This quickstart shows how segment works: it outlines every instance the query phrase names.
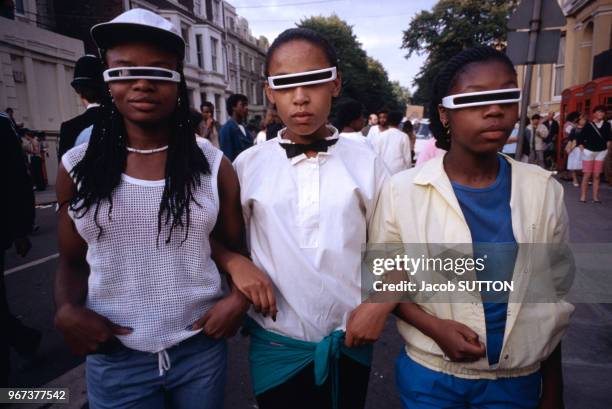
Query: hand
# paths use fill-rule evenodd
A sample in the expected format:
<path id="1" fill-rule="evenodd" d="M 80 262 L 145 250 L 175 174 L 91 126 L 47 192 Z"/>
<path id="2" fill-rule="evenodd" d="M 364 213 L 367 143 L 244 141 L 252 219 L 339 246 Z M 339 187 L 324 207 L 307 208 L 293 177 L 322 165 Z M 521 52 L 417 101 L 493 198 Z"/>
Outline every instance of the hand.
<path id="1" fill-rule="evenodd" d="M 14 244 L 16 252 L 21 256 L 24 257 L 27 255 L 32 246 L 30 240 L 26 237 L 21 237 L 23 238 L 18 238 L 14 240 Z"/>
<path id="2" fill-rule="evenodd" d="M 346 347 L 358 347 L 367 344 L 373 343 L 378 340 L 384 328 L 388 315 L 395 307 L 396 303 L 362 303 L 352 311 L 347 324 L 345 343 Z"/>
<path id="3" fill-rule="evenodd" d="M 210 129 L 212 128 L 214 122 L 213 117 L 212 119 L 211 117 L 206 120 L 206 127 Z"/>
<path id="4" fill-rule="evenodd" d="M 272 282 L 267 275 L 255 266 L 250 260 L 245 257 L 240 257 L 239 262 L 230 274 L 234 285 L 244 294 L 253 305 L 255 310 L 265 316 L 270 315 L 275 321 L 278 310 L 277 311 L 275 296 Z"/>
<path id="5" fill-rule="evenodd" d="M 249 306 L 248 302 L 242 293 L 234 290 L 232 293 L 219 301 L 201 318 L 191 326 L 191 330 L 195 331 L 203 329 L 204 334 L 214 339 L 218 339 L 235 335 L 242 323 L 243 318 Z"/>
<path id="6" fill-rule="evenodd" d="M 106 318 L 84 307 L 66 304 L 58 309 L 55 318 L 55 326 L 58 330 L 65 338 L 71 350 L 78 355 L 84 355 L 98 351 L 105 344 L 116 340 L 115 336 L 120 335 L 127 335 L 134 331 L 131 328 L 123 327 L 113 323 Z"/>
<path id="7" fill-rule="evenodd" d="M 476 361 L 486 356 L 486 349 L 484 345 L 478 341 L 478 336 L 475 332 L 465 325 L 456 321 L 450 320 L 438 320 L 434 327 L 433 338 L 449 359 L 455 362 L 471 362 Z"/>

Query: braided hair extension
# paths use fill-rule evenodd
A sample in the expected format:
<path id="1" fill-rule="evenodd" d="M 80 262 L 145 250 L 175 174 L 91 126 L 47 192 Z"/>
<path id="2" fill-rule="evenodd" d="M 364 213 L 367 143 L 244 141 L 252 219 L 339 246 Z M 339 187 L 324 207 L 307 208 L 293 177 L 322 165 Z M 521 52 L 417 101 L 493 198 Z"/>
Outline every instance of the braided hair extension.
<path id="1" fill-rule="evenodd" d="M 75 166 L 71 173 L 77 187 L 77 192 L 69 204 L 70 210 L 75 212 L 75 217 L 81 218 L 95 205 L 94 218 L 98 231 L 98 240 L 103 233 L 98 217 L 101 202 L 105 200 L 109 202 L 108 218 L 112 219 L 113 202 L 112 195 L 113 191 L 119 184 L 127 163 L 126 134 L 122 115 L 118 111 L 107 88 L 102 99 L 99 115 L 92 132 L 90 141 L 83 159 Z M 182 227 L 185 233 L 181 244 L 187 239 L 190 222 L 190 205 L 192 201 L 200 206 L 193 196 L 193 190 L 201 184 L 200 175 L 211 173 L 210 165 L 197 143 L 189 121 L 190 112 L 187 88 L 182 66 L 180 62 L 177 70 L 182 77 L 178 87 L 178 97 L 175 111 L 170 120 L 173 131 L 170 136 L 165 171 L 165 184 L 158 214 L 158 242 L 162 229 L 162 224 L 166 225 L 170 224 L 170 230 L 165 240 L 166 245 L 170 242 L 172 231 L 177 227 Z M 102 60 L 105 61 L 105 51 L 101 51 Z"/>
<path id="2" fill-rule="evenodd" d="M 437 76 L 432 87 L 432 94 L 429 106 L 430 126 L 431 131 L 435 138 L 437 147 L 449 151 L 451 143 L 450 134 L 450 129 L 442 124 L 438 110 L 443 98 L 448 95 L 449 90 L 453 87 L 456 81 L 461 74 L 467 70 L 470 64 L 494 61 L 503 63 L 516 76 L 516 72 L 512 63 L 508 57 L 503 53 L 493 48 L 485 46 L 470 48 L 462 51 L 450 59 Z"/>

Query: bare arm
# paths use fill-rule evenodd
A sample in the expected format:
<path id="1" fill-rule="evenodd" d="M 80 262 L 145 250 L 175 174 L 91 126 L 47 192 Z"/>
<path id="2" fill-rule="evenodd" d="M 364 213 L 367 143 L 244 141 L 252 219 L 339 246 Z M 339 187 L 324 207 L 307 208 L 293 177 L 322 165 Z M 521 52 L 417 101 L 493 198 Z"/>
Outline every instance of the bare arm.
<path id="1" fill-rule="evenodd" d="M 64 167 L 60 165 L 56 184 L 57 198 L 60 205 L 59 211 L 58 228 L 60 255 L 59 264 L 55 279 L 54 291 L 56 307 L 55 326 L 64 337 L 74 353 L 81 355 L 97 351 L 108 342 L 116 341 L 115 335 L 128 335 L 132 329 L 119 326 L 113 323 L 106 318 L 84 307 L 88 286 L 89 267 L 85 257 L 87 249 L 87 245 L 78 233 L 68 214 L 69 203 L 76 193 L 76 187 Z"/>
<path id="2" fill-rule="evenodd" d="M 55 285 L 54 289 L 56 306 L 58 310 L 68 304 L 83 307 L 87 293 L 87 283 L 89 272 L 89 267 L 85 258 L 87 249 L 87 245 L 77 232 L 73 222 L 68 214 L 69 204 L 76 192 L 76 187 L 62 164 L 58 170 L 56 185 L 56 192 L 59 206 L 58 217 L 58 238 L 60 253 L 59 264 L 55 279 Z"/>
<path id="3" fill-rule="evenodd" d="M 460 362 L 466 362 L 475 361 L 486 356 L 486 351 L 484 345 L 479 342 L 477 334 L 464 324 L 451 320 L 443 320 L 429 314 L 420 308 L 417 304 L 411 303 L 401 303 L 395 310 L 396 315 L 401 319 L 419 330 L 424 334 L 433 339 L 444 352 L 450 360 Z"/>
<path id="4" fill-rule="evenodd" d="M 244 255 L 248 253 L 246 249 L 245 229 L 241 206 L 239 181 L 236 173 L 228 159 L 223 157 L 219 171 L 219 192 L 221 204 L 219 219 L 222 223 L 218 223 L 213 234 L 213 257 L 222 269 L 229 273 L 236 288 L 254 304 L 255 309 L 265 315 L 270 314 L 274 319 L 277 313 L 275 297 L 271 281 L 267 275 L 260 270 Z"/>
<path id="5" fill-rule="evenodd" d="M 203 329 L 206 334 L 214 338 L 231 336 L 237 331 L 248 308 L 250 299 L 258 310 L 276 316 L 275 302 L 271 284 L 267 276 L 257 269 L 248 258 L 240 253 L 246 253 L 245 238 L 245 232 L 240 203 L 240 193 L 237 175 L 228 159 L 223 156 L 218 175 L 218 184 L 220 207 L 217 223 L 211 236 L 211 254 L 213 259 L 222 270 L 228 273 L 231 290 L 230 294 L 218 302 L 200 319 L 193 324 L 192 330 Z M 271 293 L 271 303 L 267 298 Z"/>

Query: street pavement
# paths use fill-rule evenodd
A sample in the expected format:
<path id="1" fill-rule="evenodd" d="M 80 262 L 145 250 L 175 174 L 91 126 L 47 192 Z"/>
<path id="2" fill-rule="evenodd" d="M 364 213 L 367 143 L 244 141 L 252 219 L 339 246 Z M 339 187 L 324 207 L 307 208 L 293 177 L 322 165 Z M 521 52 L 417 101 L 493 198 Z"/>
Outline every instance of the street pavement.
<path id="1" fill-rule="evenodd" d="M 85 391 L 83 360 L 70 354 L 61 337 L 53 328 L 54 305 L 52 295 L 53 276 L 58 262 L 57 256 L 56 219 L 53 205 L 43 205 L 37 209 L 37 223 L 41 228 L 32 236 L 33 248 L 26 258 L 18 257 L 12 249 L 7 251 L 5 269 L 8 298 L 13 313 L 29 325 L 43 331 L 43 340 L 37 362 L 24 364 L 16 355 L 12 356 L 14 371 L 10 383 L 15 386 L 28 387 L 45 385 L 55 380 L 54 384 L 67 383 L 75 398 Z M 612 406 L 609 394 L 612 376 L 612 304 L 577 304 L 570 328 L 563 341 L 563 356 L 566 405 L 567 409 L 608 409 Z M 570 217 L 570 241 L 578 243 L 612 242 L 612 187 L 603 186 L 601 197 L 603 204 L 578 203 L 578 189 L 567 182 L 562 182 L 566 192 L 566 203 Z M 381 338 L 376 344 L 367 402 L 367 409 L 383 408 L 390 409 L 401 408 L 395 387 L 394 362 L 403 344 L 395 329 L 394 321 L 390 319 Z M 226 392 L 226 408 L 237 409 L 257 407 L 251 391 L 247 355 L 248 340 L 239 335 L 229 340 L 229 368 Z M 54 195 L 50 190 L 38 195 L 38 203 L 43 204 L 53 201 Z M 82 401 L 75 399 L 75 404 Z"/>

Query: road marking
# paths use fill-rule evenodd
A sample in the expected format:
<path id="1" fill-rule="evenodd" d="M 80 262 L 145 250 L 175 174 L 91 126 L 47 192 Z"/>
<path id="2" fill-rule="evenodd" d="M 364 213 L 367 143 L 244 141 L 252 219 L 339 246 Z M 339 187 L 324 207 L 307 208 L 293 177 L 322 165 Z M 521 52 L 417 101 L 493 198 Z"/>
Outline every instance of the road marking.
<path id="1" fill-rule="evenodd" d="M 44 263 L 48 261 L 59 257 L 59 253 L 56 253 L 49 256 L 18 266 L 15 267 L 5 271 L 3 276 L 7 276 L 13 273 Z"/>

